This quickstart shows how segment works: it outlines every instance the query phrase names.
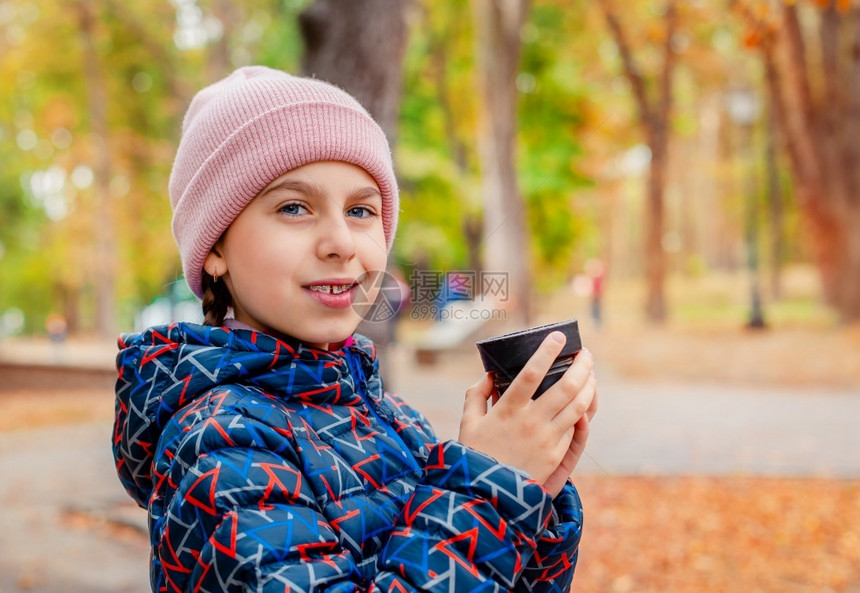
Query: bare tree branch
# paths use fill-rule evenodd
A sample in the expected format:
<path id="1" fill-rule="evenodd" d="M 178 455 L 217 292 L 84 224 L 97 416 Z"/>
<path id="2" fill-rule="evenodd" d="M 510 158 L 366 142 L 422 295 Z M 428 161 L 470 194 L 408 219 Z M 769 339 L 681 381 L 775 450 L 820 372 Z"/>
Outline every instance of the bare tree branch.
<path id="1" fill-rule="evenodd" d="M 611 4 L 610 0 L 600 0 L 599 4 L 605 16 L 611 34 L 618 48 L 625 74 L 631 85 L 639 111 L 641 120 L 645 126 L 651 126 L 652 118 L 652 107 L 648 95 L 644 78 L 632 55 L 631 48 L 626 33 Z"/>

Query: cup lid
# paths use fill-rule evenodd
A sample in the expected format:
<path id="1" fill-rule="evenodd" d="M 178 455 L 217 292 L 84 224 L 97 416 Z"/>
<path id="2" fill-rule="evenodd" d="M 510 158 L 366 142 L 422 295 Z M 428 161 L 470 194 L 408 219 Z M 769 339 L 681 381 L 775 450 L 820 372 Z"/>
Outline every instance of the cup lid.
<path id="1" fill-rule="evenodd" d="M 523 367 L 545 338 L 554 331 L 560 331 L 565 334 L 567 341 L 558 357 L 572 356 L 582 348 L 581 339 L 576 318 L 564 321 L 535 327 L 481 340 L 476 342 L 485 371 L 505 371 L 518 370 Z"/>

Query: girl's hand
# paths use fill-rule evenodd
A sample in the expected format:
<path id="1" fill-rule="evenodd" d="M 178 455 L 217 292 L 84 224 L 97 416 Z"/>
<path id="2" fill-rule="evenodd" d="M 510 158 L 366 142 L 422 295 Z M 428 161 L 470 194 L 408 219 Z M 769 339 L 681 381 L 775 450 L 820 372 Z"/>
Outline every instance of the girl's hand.
<path id="1" fill-rule="evenodd" d="M 553 332 L 544 341 L 496 404 L 487 410 L 487 401 L 497 392 L 489 373 L 467 390 L 458 441 L 493 457 L 498 461 L 516 467 L 528 473 L 554 496 L 560 491 L 583 451 L 588 432 L 588 413 L 593 414 L 595 407 L 596 380 L 592 372 L 593 360 L 589 351 L 582 350 L 560 380 L 536 400 L 530 399 L 564 345 L 565 339 L 561 332 Z"/>
<path id="2" fill-rule="evenodd" d="M 594 412 L 590 409 L 574 426 L 574 432 L 568 449 L 559 465 L 544 484 L 545 489 L 550 492 L 554 496 L 559 493 L 571 475 L 576 465 L 584 452 L 590 428 L 590 421 Z M 595 390 L 595 396 L 592 403 L 596 404 L 597 399 Z M 595 412 L 597 407 L 593 405 Z"/>

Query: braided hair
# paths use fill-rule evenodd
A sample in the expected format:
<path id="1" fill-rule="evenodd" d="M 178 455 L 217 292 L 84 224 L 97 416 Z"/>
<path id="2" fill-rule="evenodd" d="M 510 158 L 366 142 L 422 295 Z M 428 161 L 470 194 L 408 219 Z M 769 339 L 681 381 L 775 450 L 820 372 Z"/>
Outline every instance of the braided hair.
<path id="1" fill-rule="evenodd" d="M 201 280 L 201 288 L 203 289 L 202 302 L 202 308 L 204 316 L 204 324 L 211 326 L 222 326 L 228 311 L 232 306 L 232 298 L 226 285 L 223 281 L 219 282 L 215 279 L 207 274 L 203 274 Z"/>

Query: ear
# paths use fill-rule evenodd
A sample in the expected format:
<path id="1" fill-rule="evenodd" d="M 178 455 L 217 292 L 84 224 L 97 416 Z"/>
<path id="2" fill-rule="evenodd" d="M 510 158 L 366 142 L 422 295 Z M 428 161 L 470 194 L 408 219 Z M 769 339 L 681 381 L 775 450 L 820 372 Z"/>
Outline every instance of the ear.
<path id="1" fill-rule="evenodd" d="M 221 242 L 219 241 L 214 245 L 204 261 L 203 268 L 208 275 L 220 277 L 225 276 L 228 270 L 226 261 L 221 252 Z"/>

